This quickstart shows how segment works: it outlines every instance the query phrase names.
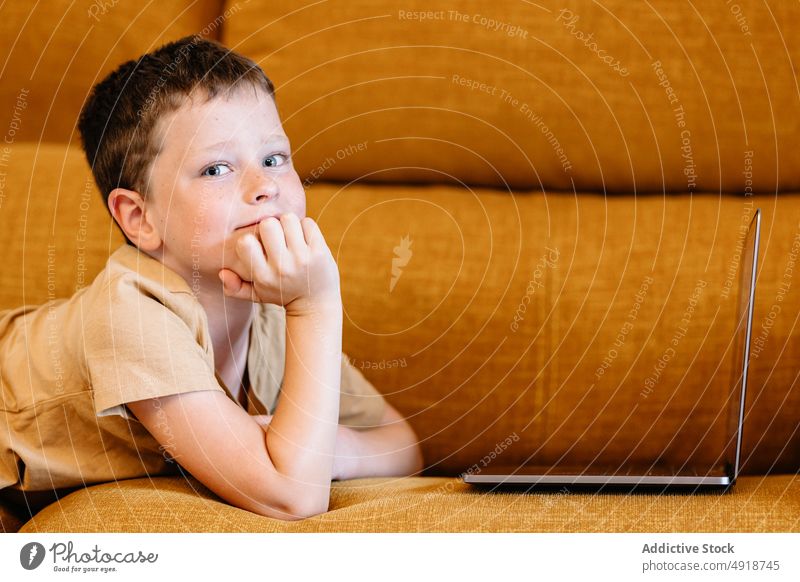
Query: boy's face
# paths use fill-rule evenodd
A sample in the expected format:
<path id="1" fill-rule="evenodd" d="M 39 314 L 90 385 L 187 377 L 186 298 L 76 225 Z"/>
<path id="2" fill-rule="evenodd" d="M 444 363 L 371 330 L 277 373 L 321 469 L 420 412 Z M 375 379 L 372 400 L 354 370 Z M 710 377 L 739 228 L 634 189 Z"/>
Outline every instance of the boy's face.
<path id="1" fill-rule="evenodd" d="M 156 134 L 162 136 L 161 151 L 151 165 L 150 194 L 146 202 L 147 210 L 161 237 L 162 245 L 155 254 L 159 260 L 182 276 L 195 292 L 221 288 L 217 274 L 223 266 L 238 272 L 239 260 L 235 252 L 235 242 L 247 233 L 255 233 L 257 221 L 293 211 L 300 219 L 305 216 L 305 192 L 291 161 L 289 141 L 283 130 L 273 99 L 267 94 L 247 88 L 231 94 L 230 98 L 218 96 L 205 103 L 203 99 L 186 100 L 181 108 L 159 120 Z"/>

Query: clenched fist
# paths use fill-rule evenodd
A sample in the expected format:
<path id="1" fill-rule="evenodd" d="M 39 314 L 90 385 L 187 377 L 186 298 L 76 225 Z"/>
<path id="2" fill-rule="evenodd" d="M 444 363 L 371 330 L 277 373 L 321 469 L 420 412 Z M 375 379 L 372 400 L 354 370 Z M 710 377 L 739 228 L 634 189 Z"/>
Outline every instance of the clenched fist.
<path id="1" fill-rule="evenodd" d="M 227 268 L 220 270 L 219 274 L 226 296 L 256 302 L 277 304 L 286 307 L 287 313 L 308 313 L 318 304 L 341 303 L 338 267 L 316 222 L 309 217 L 299 218 L 292 212 L 279 217 L 269 217 L 258 224 L 255 232 L 243 235 L 235 244 L 237 271 Z"/>

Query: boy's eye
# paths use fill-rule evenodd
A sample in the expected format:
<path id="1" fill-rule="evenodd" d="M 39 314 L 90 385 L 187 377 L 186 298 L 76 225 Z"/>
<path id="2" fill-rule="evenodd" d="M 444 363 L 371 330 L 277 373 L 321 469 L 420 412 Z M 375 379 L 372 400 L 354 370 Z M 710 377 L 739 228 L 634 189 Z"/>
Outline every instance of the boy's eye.
<path id="1" fill-rule="evenodd" d="M 218 177 L 224 175 L 231 171 L 230 167 L 226 164 L 218 163 L 220 164 L 214 164 L 208 167 L 202 172 L 201 176 Z M 288 162 L 289 156 L 285 154 L 274 154 L 265 158 L 264 163 L 265 167 L 276 167 L 284 165 Z M 223 172 L 224 167 L 227 171 Z"/>
<path id="2" fill-rule="evenodd" d="M 274 167 L 279 166 L 285 164 L 288 160 L 288 156 L 284 154 L 274 154 L 265 158 L 266 166 L 269 167 Z M 276 161 L 279 157 L 281 160 L 280 162 Z"/>
<path id="3" fill-rule="evenodd" d="M 203 171 L 202 176 L 208 176 L 215 177 L 225 175 L 219 171 L 222 168 L 227 168 L 229 172 L 230 170 L 226 164 L 215 164 L 210 166 Z"/>

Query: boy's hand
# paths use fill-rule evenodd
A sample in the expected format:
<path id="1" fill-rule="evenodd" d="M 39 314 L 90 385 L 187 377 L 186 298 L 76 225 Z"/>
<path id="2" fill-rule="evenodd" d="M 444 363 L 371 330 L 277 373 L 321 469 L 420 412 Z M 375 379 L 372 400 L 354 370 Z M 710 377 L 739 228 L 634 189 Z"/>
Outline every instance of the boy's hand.
<path id="1" fill-rule="evenodd" d="M 316 222 L 308 216 L 301 220 L 293 213 L 286 213 L 279 218 L 271 217 L 259 223 L 256 231 L 258 235 L 247 233 L 236 242 L 235 251 L 238 257 L 240 273 L 224 267 L 219 273 L 226 296 L 263 303 L 271 303 L 285 306 L 288 312 L 306 313 L 314 305 L 341 302 L 338 267 Z"/>

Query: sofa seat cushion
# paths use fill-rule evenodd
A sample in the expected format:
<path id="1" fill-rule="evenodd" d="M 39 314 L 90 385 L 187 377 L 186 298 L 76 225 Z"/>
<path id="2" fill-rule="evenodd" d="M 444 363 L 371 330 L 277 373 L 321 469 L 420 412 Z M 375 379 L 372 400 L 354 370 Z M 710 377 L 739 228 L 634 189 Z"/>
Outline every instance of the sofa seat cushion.
<path id="1" fill-rule="evenodd" d="M 437 477 L 381 478 L 359 479 L 333 483 L 329 512 L 305 520 L 290 522 L 264 517 L 230 506 L 192 478 L 168 477 L 122 481 L 78 490 L 44 509 L 19 530 L 23 533 L 70 532 L 626 532 L 800 532 L 800 475 L 743 476 L 729 494 L 521 493 L 484 491 L 463 483 L 459 478 Z"/>

